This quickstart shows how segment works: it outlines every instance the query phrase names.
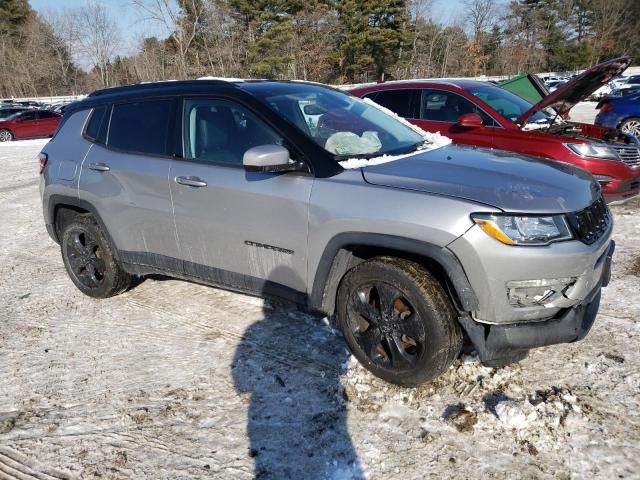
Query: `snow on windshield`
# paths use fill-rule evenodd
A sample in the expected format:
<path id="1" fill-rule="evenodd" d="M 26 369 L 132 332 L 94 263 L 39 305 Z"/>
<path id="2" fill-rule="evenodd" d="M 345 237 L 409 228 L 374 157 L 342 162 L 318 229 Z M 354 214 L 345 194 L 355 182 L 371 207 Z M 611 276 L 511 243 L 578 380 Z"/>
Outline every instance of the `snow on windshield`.
<path id="1" fill-rule="evenodd" d="M 419 152 L 440 148 L 451 143 L 451 139 L 442 135 L 438 132 L 434 133 L 427 132 L 415 125 L 414 125 L 390 110 L 376 103 L 370 99 L 364 97 L 363 101 L 369 105 L 393 117 L 401 123 L 419 134 L 426 141 L 414 151 L 406 154 L 392 155 L 385 154 L 378 157 L 368 158 L 351 158 L 339 162 L 342 168 L 348 169 L 352 169 L 381 164 L 408 157 L 414 155 Z M 338 132 L 330 137 L 327 141 L 325 148 L 330 152 L 334 148 L 340 147 L 342 142 L 351 155 L 376 153 L 380 148 L 380 142 L 376 132 L 364 132 L 362 136 L 347 132 Z M 337 154 L 341 154 L 338 150 L 333 152 Z M 334 139 L 335 135 L 340 135 L 340 137 Z"/>

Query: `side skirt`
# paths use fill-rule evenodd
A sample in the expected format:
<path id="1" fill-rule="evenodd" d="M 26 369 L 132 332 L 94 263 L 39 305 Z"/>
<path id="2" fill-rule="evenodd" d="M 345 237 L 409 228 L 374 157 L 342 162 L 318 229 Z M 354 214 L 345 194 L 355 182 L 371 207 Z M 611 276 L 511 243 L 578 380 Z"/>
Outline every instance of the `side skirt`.
<path id="1" fill-rule="evenodd" d="M 264 298 L 268 298 L 290 302 L 307 309 L 308 299 L 307 294 L 278 283 L 255 277 L 182 260 L 161 255 L 143 252 L 118 251 L 122 266 L 128 273 L 139 275 L 159 274 L 197 283 Z"/>

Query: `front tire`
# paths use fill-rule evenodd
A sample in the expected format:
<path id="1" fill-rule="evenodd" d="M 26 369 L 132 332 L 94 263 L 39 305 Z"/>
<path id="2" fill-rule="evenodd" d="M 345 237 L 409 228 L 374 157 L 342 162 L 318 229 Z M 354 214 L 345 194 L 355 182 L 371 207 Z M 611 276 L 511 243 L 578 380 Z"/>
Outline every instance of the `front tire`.
<path id="1" fill-rule="evenodd" d="M 620 130 L 625 133 L 632 135 L 640 139 L 640 117 L 631 117 L 624 120 L 620 125 Z"/>
<path id="2" fill-rule="evenodd" d="M 447 295 L 437 280 L 423 267 L 407 260 L 385 257 L 378 257 L 357 265 L 346 274 L 338 289 L 337 308 L 338 320 L 349 347 L 361 364 L 375 375 L 391 383 L 406 386 L 415 386 L 434 379 L 446 371 L 460 352 L 462 341 L 462 334 L 456 319 L 456 312 Z"/>
<path id="3" fill-rule="evenodd" d="M 115 259 L 110 246 L 95 219 L 89 215 L 79 215 L 62 227 L 61 238 L 61 248 L 63 261 L 68 274 L 78 289 L 88 296 L 95 298 L 105 298 L 116 295 L 126 290 L 131 282 L 131 276 L 122 269 Z"/>
<path id="4" fill-rule="evenodd" d="M 14 138 L 12 132 L 6 129 L 2 129 L 1 131 L 0 129 L 0 142 L 9 142 L 13 140 Z"/>

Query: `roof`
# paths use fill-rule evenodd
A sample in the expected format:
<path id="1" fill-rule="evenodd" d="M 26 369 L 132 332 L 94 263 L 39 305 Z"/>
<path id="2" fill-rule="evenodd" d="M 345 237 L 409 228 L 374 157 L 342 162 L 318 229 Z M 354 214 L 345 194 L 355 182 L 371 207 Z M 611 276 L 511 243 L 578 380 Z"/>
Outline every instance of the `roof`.
<path id="1" fill-rule="evenodd" d="M 95 106 L 100 104 L 153 96 L 194 95 L 209 94 L 213 92 L 246 92 L 250 94 L 276 95 L 290 90 L 296 86 L 321 86 L 332 90 L 332 87 L 316 83 L 296 80 L 290 80 L 234 79 L 222 79 L 207 77 L 199 80 L 164 81 L 138 84 L 103 89 L 95 91 L 83 99 L 69 104 L 69 112 Z"/>
<path id="2" fill-rule="evenodd" d="M 489 82 L 465 79 L 445 78 L 432 78 L 430 79 L 418 79 L 402 80 L 354 85 L 350 86 L 349 90 L 356 90 L 375 87 L 392 86 L 417 86 L 421 84 L 438 85 L 444 85 L 456 87 L 464 89 L 490 84 Z"/>

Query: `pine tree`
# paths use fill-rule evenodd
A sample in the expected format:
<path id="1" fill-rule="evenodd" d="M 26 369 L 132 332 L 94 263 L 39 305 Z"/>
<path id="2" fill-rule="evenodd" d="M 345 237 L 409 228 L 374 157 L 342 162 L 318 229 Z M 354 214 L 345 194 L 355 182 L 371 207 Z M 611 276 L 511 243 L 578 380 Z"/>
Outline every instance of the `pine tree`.
<path id="1" fill-rule="evenodd" d="M 231 0 L 230 5 L 241 14 L 243 21 L 249 32 L 247 62 L 253 75 L 268 78 L 282 78 L 286 76 L 288 67 L 293 58 L 289 50 L 288 45 L 292 38 L 292 33 L 294 17 L 305 5 L 304 0 Z"/>
<path id="2" fill-rule="evenodd" d="M 15 34 L 28 17 L 32 12 L 28 0 L 0 0 L 0 33 L 7 33 L 11 35 Z"/>
<path id="3" fill-rule="evenodd" d="M 401 50 L 408 42 L 408 12 L 406 0 L 344 0 L 335 2 L 340 22 L 344 30 L 339 49 L 341 54 L 340 63 L 341 69 L 348 81 L 378 79 L 385 79 L 390 69 L 399 59 Z"/>

